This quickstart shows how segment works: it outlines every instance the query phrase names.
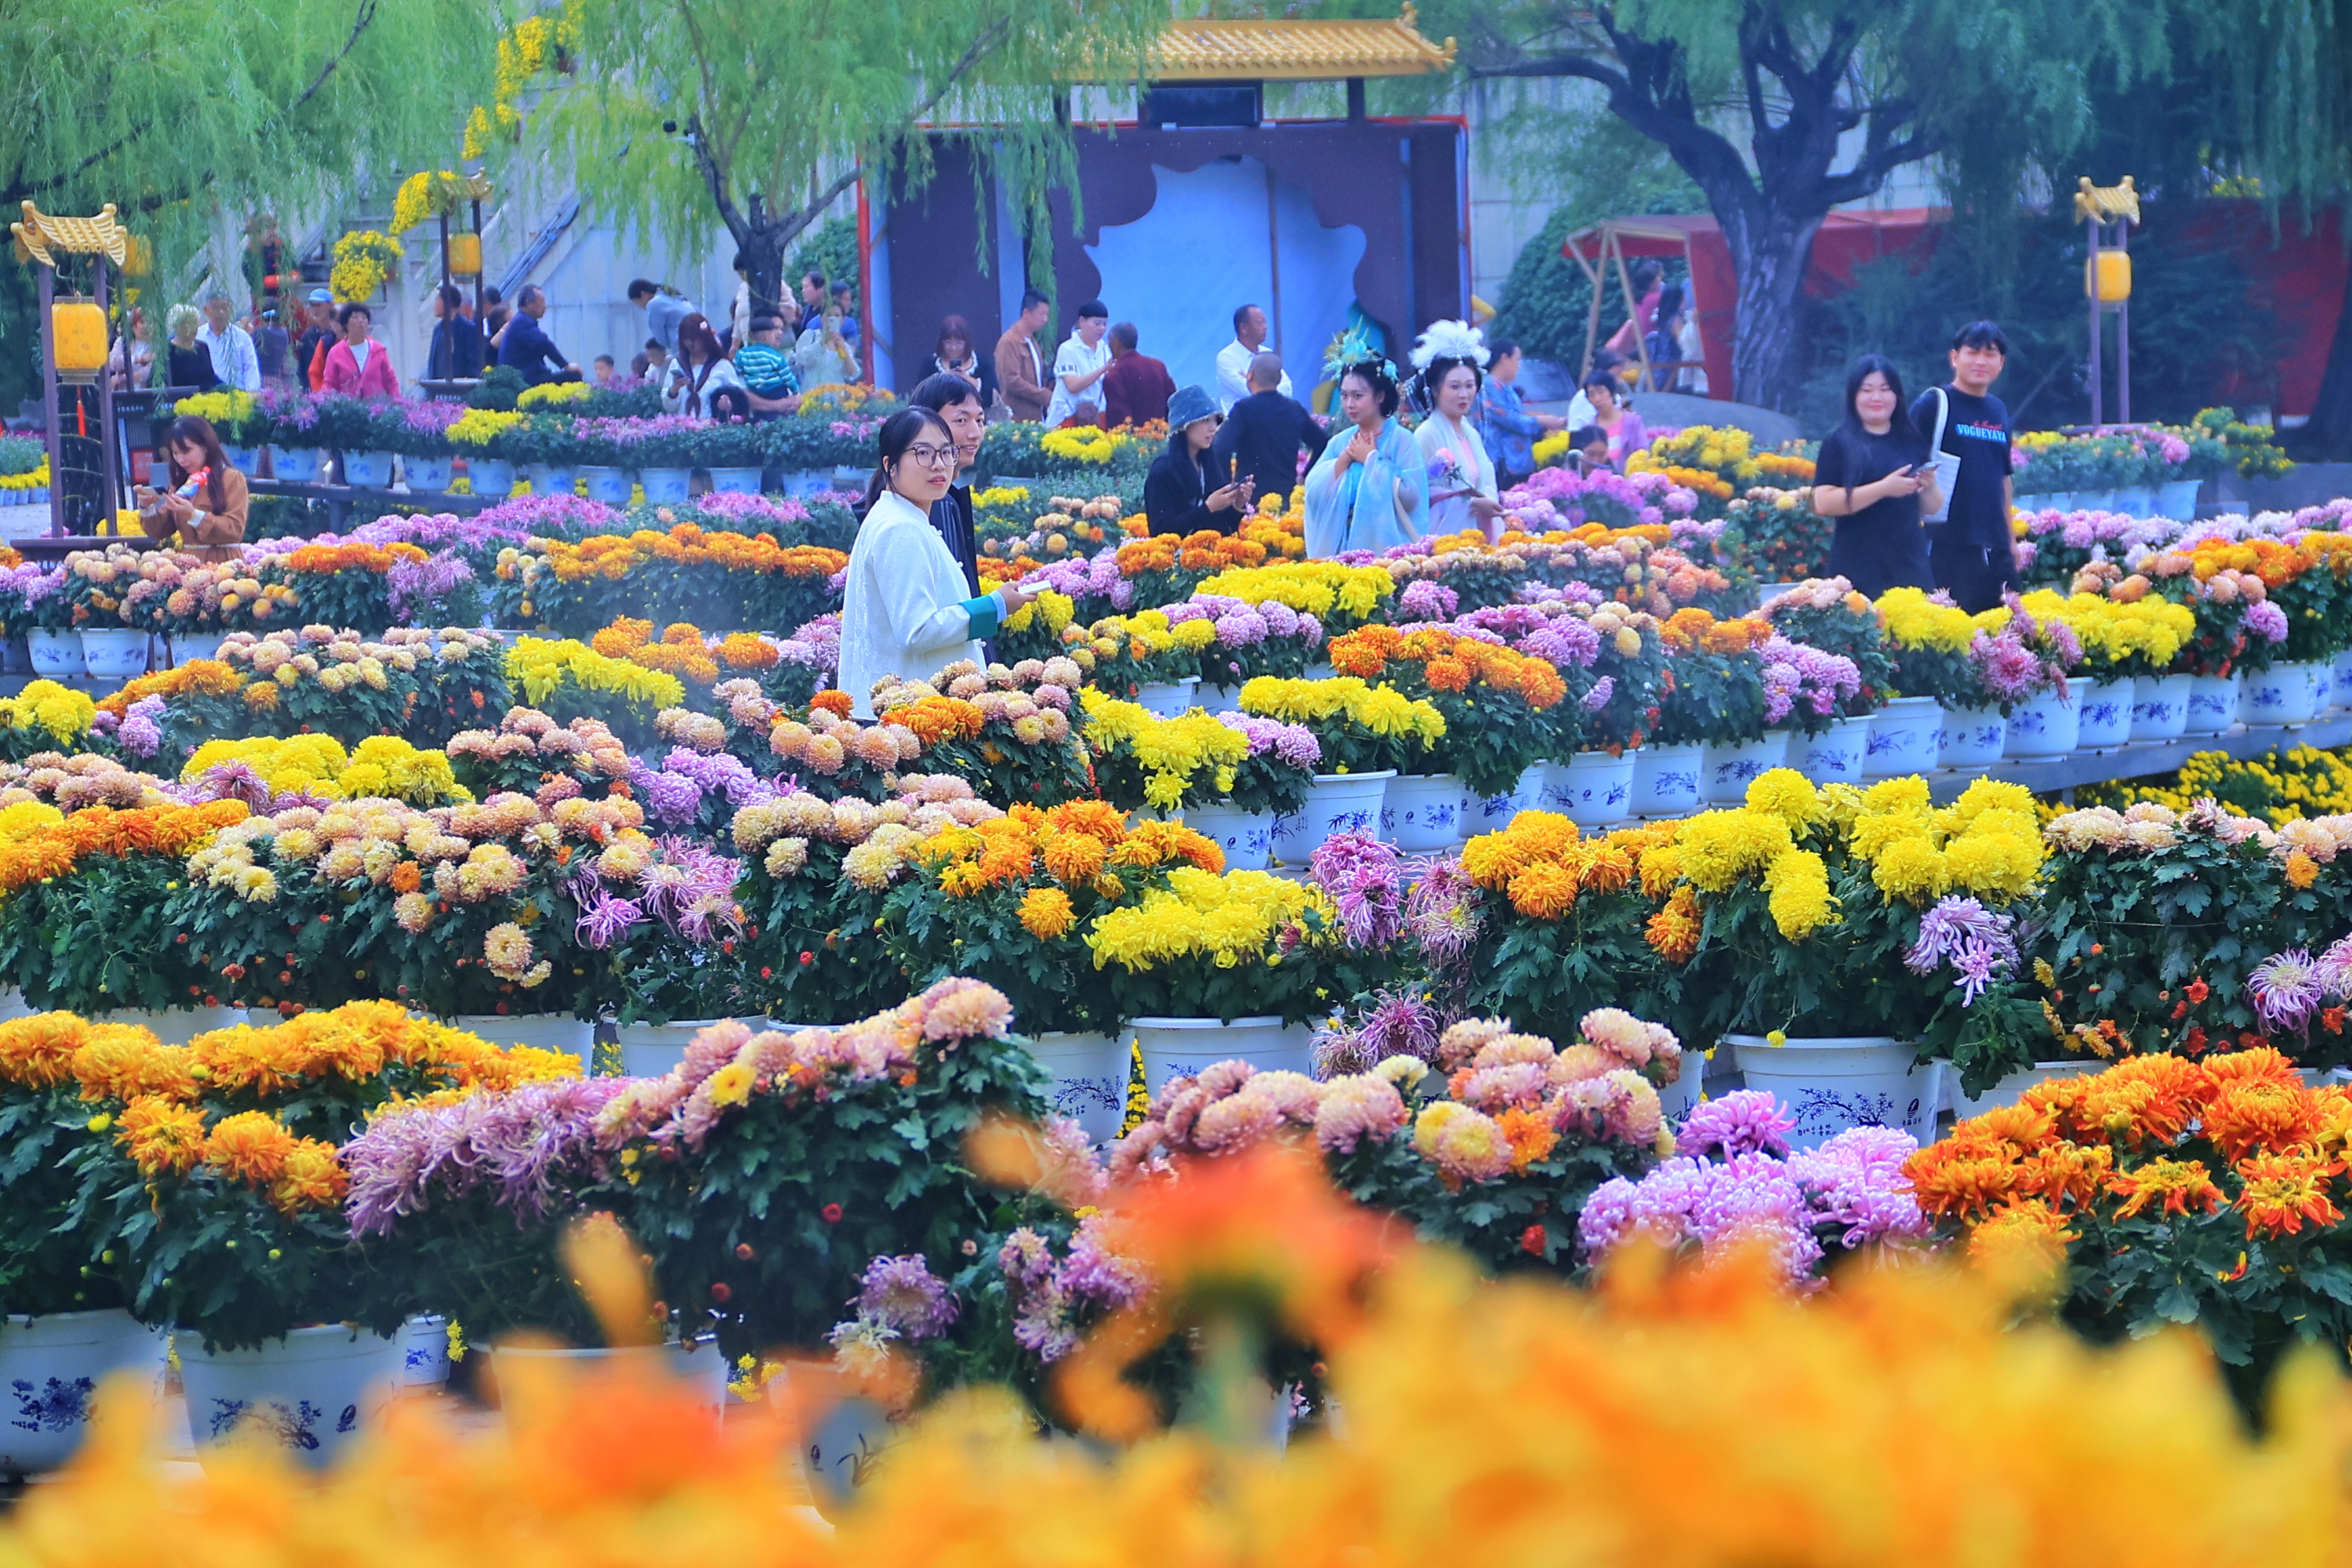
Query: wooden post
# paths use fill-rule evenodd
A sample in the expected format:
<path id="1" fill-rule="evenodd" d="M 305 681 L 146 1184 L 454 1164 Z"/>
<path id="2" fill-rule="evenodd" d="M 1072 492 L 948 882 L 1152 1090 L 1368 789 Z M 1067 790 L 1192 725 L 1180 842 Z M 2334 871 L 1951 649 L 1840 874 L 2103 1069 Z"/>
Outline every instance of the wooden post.
<path id="1" fill-rule="evenodd" d="M 2128 337 L 2129 295 L 2118 302 L 2118 400 L 2120 422 L 2128 426 L 2132 422 L 2129 384 L 2129 358 Z M 2117 246 L 2119 252 L 2128 256 L 2128 222 L 2119 222 Z"/>
<path id="2" fill-rule="evenodd" d="M 446 286 L 454 280 L 449 263 L 449 229 L 447 213 L 444 210 L 437 213 L 440 245 L 441 268 L 441 282 Z"/>
<path id="3" fill-rule="evenodd" d="M 2101 434 L 2103 426 L 2103 361 L 2099 262 L 2101 248 L 2101 224 L 2095 215 L 2089 220 L 2089 362 L 2092 434 Z"/>
<path id="4" fill-rule="evenodd" d="M 478 257 L 474 298 L 478 328 L 483 325 L 485 281 L 487 273 L 487 254 Z M 476 197 L 469 203 L 475 233 L 478 238 L 483 233 L 481 201 Z M 484 352 L 487 363 L 488 347 L 485 328 Z"/>
<path id="5" fill-rule="evenodd" d="M 1587 277 L 1591 288 L 1591 294 L 1588 315 L 1588 329 L 1583 358 L 1578 373 L 1580 382 L 1590 372 L 1595 354 L 1603 274 L 1601 264 L 1606 258 L 1607 238 L 1604 230 L 1600 261 L 1588 261 L 1571 235 L 1566 242 L 1566 249 Z"/>
<path id="6" fill-rule="evenodd" d="M 121 509 L 124 500 L 118 474 L 118 431 L 113 412 L 110 370 L 102 369 L 97 380 L 97 395 L 101 429 L 100 472 L 108 511 L 107 521 L 110 531 L 116 513 Z M 92 256 L 94 300 L 103 319 L 109 300 L 106 256 L 100 254 Z M 130 363 L 127 342 L 125 348 L 126 373 Z"/>
<path id="7" fill-rule="evenodd" d="M 1620 243 L 1613 247 L 1617 275 L 1621 289 L 1625 296 L 1630 320 L 1633 327 L 1637 358 L 1641 368 L 1637 378 L 1636 391 L 1650 381 L 1649 363 L 1646 347 L 1646 335 L 1639 316 L 1640 301 L 1633 289 Z"/>
<path id="8" fill-rule="evenodd" d="M 41 265 L 38 289 L 44 405 L 51 477 L 49 490 L 52 536 L 65 533 L 63 484 L 64 473 L 60 404 L 56 367 L 52 311 L 55 296 L 55 275 L 53 267 Z"/>

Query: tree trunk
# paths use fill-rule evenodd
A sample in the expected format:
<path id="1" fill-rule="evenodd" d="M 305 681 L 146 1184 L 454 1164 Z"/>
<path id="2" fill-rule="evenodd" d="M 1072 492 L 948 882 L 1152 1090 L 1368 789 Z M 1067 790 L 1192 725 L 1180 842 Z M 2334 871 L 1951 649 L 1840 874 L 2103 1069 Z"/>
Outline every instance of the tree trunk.
<path id="1" fill-rule="evenodd" d="M 1752 201 L 1735 213 L 1715 205 L 1738 280 L 1737 322 L 1733 346 L 1733 395 L 1739 401 L 1786 412 L 1796 397 L 1795 366 L 1802 283 L 1821 215 L 1791 215 Z"/>

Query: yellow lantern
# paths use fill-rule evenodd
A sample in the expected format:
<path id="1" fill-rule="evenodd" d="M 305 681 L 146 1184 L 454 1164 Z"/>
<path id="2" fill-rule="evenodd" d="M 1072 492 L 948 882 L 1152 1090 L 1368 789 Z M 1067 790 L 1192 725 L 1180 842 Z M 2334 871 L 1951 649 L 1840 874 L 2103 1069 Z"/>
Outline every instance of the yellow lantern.
<path id="1" fill-rule="evenodd" d="M 109 346 L 108 325 L 104 312 L 92 300 L 69 298 L 56 300 L 51 308 L 55 368 L 61 380 L 77 384 L 93 384 L 106 363 Z"/>
<path id="2" fill-rule="evenodd" d="M 478 276 L 482 268 L 481 236 L 471 233 L 455 233 L 448 237 L 448 268 L 453 275 L 470 277 Z"/>
<path id="3" fill-rule="evenodd" d="M 149 276 L 152 272 L 153 256 L 152 245 L 143 237 L 128 234 L 125 237 L 125 257 L 122 266 L 123 275 L 137 278 Z"/>
<path id="4" fill-rule="evenodd" d="M 2104 304 L 2118 303 L 2129 300 L 2132 287 L 2131 258 L 2127 252 L 2116 249 L 2103 249 L 2085 260 L 2085 298 L 2093 298 Z M 2095 268 L 2095 289 L 2094 283 L 2094 264 Z"/>

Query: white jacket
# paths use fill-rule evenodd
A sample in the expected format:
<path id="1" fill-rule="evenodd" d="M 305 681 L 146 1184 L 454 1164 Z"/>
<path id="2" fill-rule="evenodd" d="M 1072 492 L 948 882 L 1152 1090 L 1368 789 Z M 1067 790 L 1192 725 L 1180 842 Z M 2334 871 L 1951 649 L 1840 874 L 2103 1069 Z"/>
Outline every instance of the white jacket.
<path id="1" fill-rule="evenodd" d="M 845 584 L 838 685 L 851 696 L 856 717 L 871 719 L 871 686 L 884 677 L 925 680 L 956 659 L 984 660 L 982 644 L 973 637 L 968 587 L 960 565 L 923 510 L 887 488 L 863 521 L 853 545 Z"/>

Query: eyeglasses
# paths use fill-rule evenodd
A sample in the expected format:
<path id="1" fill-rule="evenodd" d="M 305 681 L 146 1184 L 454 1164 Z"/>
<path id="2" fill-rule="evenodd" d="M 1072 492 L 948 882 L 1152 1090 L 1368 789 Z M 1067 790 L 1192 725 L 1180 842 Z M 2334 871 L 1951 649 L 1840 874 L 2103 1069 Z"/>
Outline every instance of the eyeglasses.
<path id="1" fill-rule="evenodd" d="M 913 445 L 905 449 L 904 458 L 921 467 L 931 468 L 949 468 L 954 465 L 957 454 L 954 447 L 926 445 Z"/>

